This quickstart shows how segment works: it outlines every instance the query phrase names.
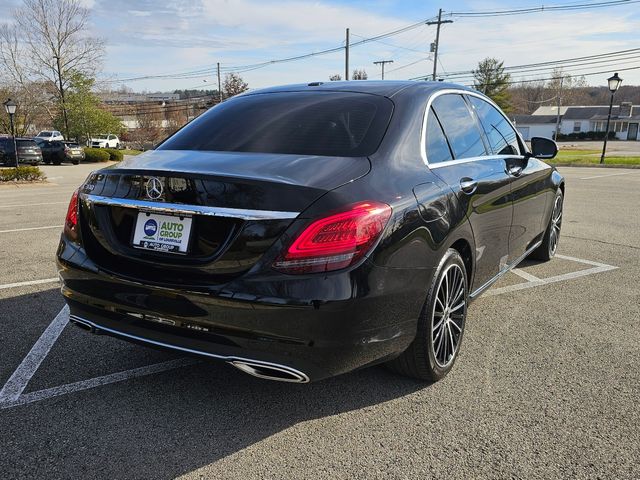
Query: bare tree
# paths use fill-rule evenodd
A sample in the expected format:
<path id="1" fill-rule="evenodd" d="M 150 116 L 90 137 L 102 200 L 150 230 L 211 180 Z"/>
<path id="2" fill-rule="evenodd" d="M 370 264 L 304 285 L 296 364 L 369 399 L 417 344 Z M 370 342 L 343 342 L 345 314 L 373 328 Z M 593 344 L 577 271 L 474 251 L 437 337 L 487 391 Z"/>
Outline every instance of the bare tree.
<path id="1" fill-rule="evenodd" d="M 330 82 L 331 81 L 341 81 L 342 79 L 341 75 L 339 74 L 334 74 L 329 77 Z"/>
<path id="2" fill-rule="evenodd" d="M 366 80 L 368 79 L 368 75 L 365 69 L 356 69 L 353 71 L 352 78 L 354 80 Z"/>
<path id="3" fill-rule="evenodd" d="M 234 96 L 244 92 L 244 91 L 248 90 L 248 85 L 238 74 L 234 73 L 228 73 L 225 77 L 222 88 L 226 98 Z"/>
<path id="4" fill-rule="evenodd" d="M 52 92 L 64 119 L 65 133 L 69 131 L 65 94 L 75 71 L 92 78 L 100 68 L 104 55 L 104 44 L 102 40 L 88 35 L 89 10 L 82 6 L 80 0 L 23 0 L 23 5 L 13 11 L 14 25 L 3 25 L 0 34 L 0 69 L 6 69 L 16 85 L 25 85 L 31 82 L 39 82 L 52 88 Z"/>

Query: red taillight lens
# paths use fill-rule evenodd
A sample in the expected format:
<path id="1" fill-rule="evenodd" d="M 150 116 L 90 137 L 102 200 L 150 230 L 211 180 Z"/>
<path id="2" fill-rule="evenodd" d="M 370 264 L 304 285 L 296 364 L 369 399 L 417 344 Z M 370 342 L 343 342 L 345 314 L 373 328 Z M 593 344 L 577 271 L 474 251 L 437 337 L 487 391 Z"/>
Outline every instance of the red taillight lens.
<path id="1" fill-rule="evenodd" d="M 68 207 L 67 214 L 65 219 L 64 232 L 71 240 L 77 241 L 78 237 L 78 230 L 77 226 L 78 222 L 78 215 L 79 207 L 78 198 L 79 190 L 76 190 L 72 196 Z"/>
<path id="2" fill-rule="evenodd" d="M 381 235 L 391 215 L 391 206 L 376 202 L 364 202 L 353 205 L 349 209 L 315 221 L 308 226 L 276 261 L 273 265 L 275 269 L 283 272 L 296 274 L 337 270 L 351 265 L 364 256 Z"/>

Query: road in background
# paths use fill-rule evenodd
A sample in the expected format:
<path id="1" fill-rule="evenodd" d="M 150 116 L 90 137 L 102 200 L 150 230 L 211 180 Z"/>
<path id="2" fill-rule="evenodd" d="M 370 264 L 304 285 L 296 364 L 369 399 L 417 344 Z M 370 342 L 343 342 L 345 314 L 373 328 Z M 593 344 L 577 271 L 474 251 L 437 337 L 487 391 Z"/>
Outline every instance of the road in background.
<path id="1" fill-rule="evenodd" d="M 566 274 L 598 267 L 562 257 L 545 264 L 528 262 L 505 278 L 471 306 L 462 351 L 455 368 L 443 382 L 429 386 L 376 367 L 305 386 L 261 381 L 222 364 L 204 362 L 135 377 L 130 374 L 180 357 L 85 332 L 66 326 L 24 389 L 25 396 L 62 387 L 68 391 L 23 405 L 0 409 L 0 478 L 207 478 L 226 479 L 301 478 L 568 478 L 637 478 L 640 467 L 640 323 L 640 214 L 640 170 L 559 168 L 567 179 L 565 216 L 559 254 L 619 268 L 574 278 Z M 56 277 L 54 255 L 70 194 L 96 165 L 43 167 L 53 184 L 0 188 L 0 388 L 5 385 L 64 305 L 56 283 L 5 288 L 1 285 Z M 73 388 L 121 372 L 129 372 L 126 380 L 86 389 Z M 556 278 L 565 274 L 568 279 L 538 286 L 532 278 Z M 531 288 L 499 290 L 529 280 Z"/>

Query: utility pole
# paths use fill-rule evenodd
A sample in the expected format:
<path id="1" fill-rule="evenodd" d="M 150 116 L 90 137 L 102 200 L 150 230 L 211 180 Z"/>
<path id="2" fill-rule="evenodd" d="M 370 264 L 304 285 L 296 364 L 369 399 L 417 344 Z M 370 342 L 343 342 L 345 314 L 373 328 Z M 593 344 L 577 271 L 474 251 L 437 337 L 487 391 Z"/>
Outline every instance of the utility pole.
<path id="1" fill-rule="evenodd" d="M 560 111 L 561 107 L 561 97 L 563 85 L 564 77 L 561 77 L 559 86 L 557 102 L 557 115 L 555 132 L 554 139 L 557 143 L 560 126 L 560 121 L 561 115 Z"/>
<path id="2" fill-rule="evenodd" d="M 220 64 L 221 63 L 217 62 L 217 69 L 218 89 L 218 93 L 219 101 L 221 104 L 222 100 L 221 82 L 220 69 Z"/>
<path id="3" fill-rule="evenodd" d="M 63 117 L 65 128 L 65 135 L 67 140 L 69 140 L 69 129 L 67 113 L 65 101 L 65 98 L 63 85 L 61 69 L 61 60 L 59 56 L 55 55 L 54 57 L 57 63 L 57 74 L 59 82 L 60 95 Z"/>
<path id="4" fill-rule="evenodd" d="M 383 60 L 381 61 L 374 61 L 373 63 L 376 65 L 381 65 L 382 76 L 382 80 L 384 80 L 384 76 L 385 64 L 388 63 L 393 63 L 393 60 Z"/>
<path id="5" fill-rule="evenodd" d="M 434 43 L 431 49 L 434 53 L 433 68 L 432 80 L 435 81 L 437 73 L 437 65 L 439 42 L 440 32 L 440 28 L 442 24 L 449 23 L 453 23 L 453 20 L 442 20 L 442 9 L 439 9 L 438 20 L 434 22 L 426 22 L 427 25 L 437 25 L 436 38 Z"/>
<path id="6" fill-rule="evenodd" d="M 345 80 L 348 81 L 349 79 L 349 42 L 350 44 L 349 35 L 349 28 L 346 28 L 346 32 L 345 51 Z"/>

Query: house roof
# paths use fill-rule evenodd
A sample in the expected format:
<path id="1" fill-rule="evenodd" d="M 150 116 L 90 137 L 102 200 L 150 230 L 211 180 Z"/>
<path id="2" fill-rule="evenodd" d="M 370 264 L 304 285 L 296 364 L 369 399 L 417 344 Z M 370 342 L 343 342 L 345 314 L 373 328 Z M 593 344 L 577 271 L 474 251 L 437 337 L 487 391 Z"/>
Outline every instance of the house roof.
<path id="1" fill-rule="evenodd" d="M 563 116 L 563 119 L 572 120 L 598 120 L 607 119 L 609 106 L 573 106 L 568 108 L 566 112 Z M 611 118 L 615 120 L 633 120 L 640 119 L 640 105 L 632 105 L 631 116 L 619 117 L 620 106 L 613 106 Z"/>
<path id="2" fill-rule="evenodd" d="M 511 115 L 512 119 L 516 126 L 528 125 L 539 124 L 554 124 L 557 120 L 557 115 Z"/>
<path id="3" fill-rule="evenodd" d="M 540 106 L 531 114 L 534 115 L 556 115 L 558 110 L 558 106 Z M 567 106 L 561 106 L 560 109 L 560 114 L 563 115 L 569 107 Z"/>

